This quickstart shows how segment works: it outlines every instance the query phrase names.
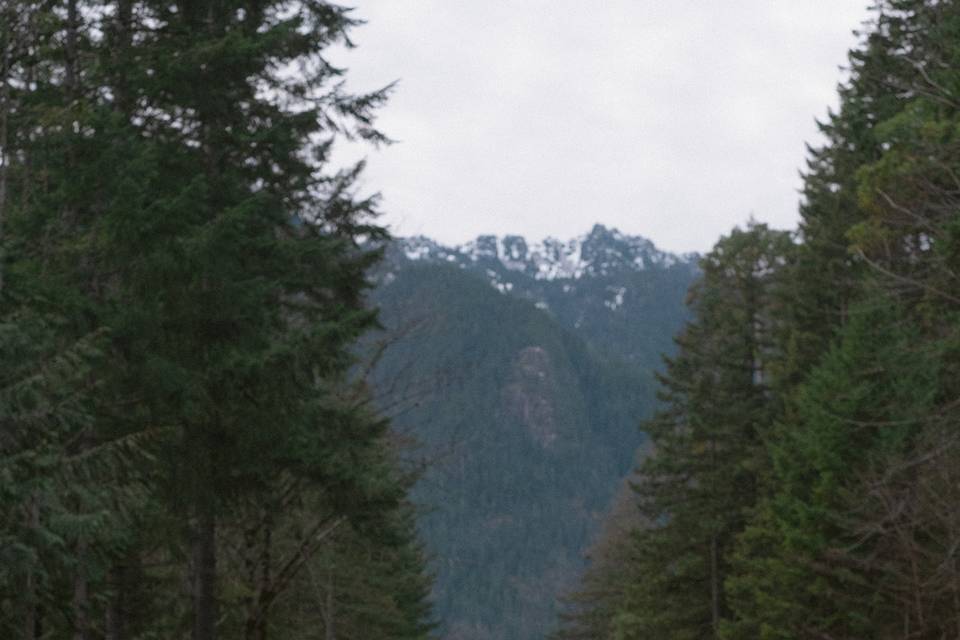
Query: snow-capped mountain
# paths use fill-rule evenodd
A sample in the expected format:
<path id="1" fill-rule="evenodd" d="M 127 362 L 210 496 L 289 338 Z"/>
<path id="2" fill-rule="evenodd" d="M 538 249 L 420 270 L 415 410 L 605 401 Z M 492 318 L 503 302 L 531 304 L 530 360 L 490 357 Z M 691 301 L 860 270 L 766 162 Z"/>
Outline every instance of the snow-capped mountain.
<path id="1" fill-rule="evenodd" d="M 496 267 L 528 276 L 536 280 L 577 280 L 585 276 L 607 276 L 625 272 L 669 268 L 675 265 L 694 266 L 698 257 L 695 253 L 678 255 L 658 250 L 650 240 L 640 236 L 630 236 L 597 223 L 588 234 L 565 241 L 549 238 L 529 244 L 523 236 L 511 235 L 504 236 L 484 235 L 458 246 L 446 247 L 424 236 L 401 238 L 396 241 L 396 249 L 409 260 L 453 263 L 463 267 Z"/>
<path id="2" fill-rule="evenodd" d="M 682 312 L 682 300 L 687 288 L 697 273 L 697 254 L 679 255 L 661 251 L 649 239 L 624 234 L 597 224 L 585 235 L 565 241 L 550 238 L 534 243 L 514 234 L 502 237 L 485 235 L 458 246 L 449 247 L 423 236 L 396 239 L 388 248 L 384 269 L 379 278 L 380 286 L 389 286 L 400 270 L 428 265 L 446 265 L 481 278 L 500 292 L 527 300 L 599 349 L 606 350 L 628 360 L 659 361 L 659 347 L 666 336 L 650 334 L 651 329 L 661 326 L 675 327 Z"/>

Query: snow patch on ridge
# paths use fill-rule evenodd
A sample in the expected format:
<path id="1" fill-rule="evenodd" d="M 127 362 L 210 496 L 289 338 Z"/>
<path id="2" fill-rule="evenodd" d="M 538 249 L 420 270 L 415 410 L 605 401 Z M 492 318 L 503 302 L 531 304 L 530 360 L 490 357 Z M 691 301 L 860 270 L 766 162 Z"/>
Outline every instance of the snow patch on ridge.
<path id="1" fill-rule="evenodd" d="M 609 286 L 605 288 L 614 294 L 612 300 L 605 300 L 603 303 L 606 307 L 613 311 L 615 311 L 623 305 L 625 294 L 627 290 L 626 287 L 618 286 Z"/>
<path id="2" fill-rule="evenodd" d="M 456 263 L 462 268 L 471 264 L 483 267 L 495 287 L 502 290 L 497 273 L 505 271 L 521 273 L 538 281 L 574 281 L 587 276 L 603 276 L 653 269 L 667 269 L 679 264 L 694 266 L 698 256 L 694 254 L 677 255 L 661 251 L 649 240 L 640 236 L 629 236 L 617 230 L 595 225 L 589 233 L 566 241 L 548 237 L 538 242 L 528 243 L 523 237 L 515 235 L 498 236 L 482 235 L 473 240 L 454 247 L 445 247 L 423 236 L 397 239 L 397 243 L 403 255 L 410 260 Z M 618 305 L 615 298 L 611 303 Z"/>

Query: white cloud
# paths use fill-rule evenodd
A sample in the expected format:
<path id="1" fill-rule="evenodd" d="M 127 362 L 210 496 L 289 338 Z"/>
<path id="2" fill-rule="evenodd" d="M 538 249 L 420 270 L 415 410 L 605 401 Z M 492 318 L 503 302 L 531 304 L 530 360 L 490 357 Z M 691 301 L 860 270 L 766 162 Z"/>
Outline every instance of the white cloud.
<path id="1" fill-rule="evenodd" d="M 380 151 L 345 149 L 342 159 L 361 153 L 370 159 L 365 185 L 384 194 L 385 220 L 401 235 L 423 233 L 447 242 L 461 242 L 481 233 L 520 233 L 531 237 L 580 235 L 596 221 L 644 236 L 671 250 L 706 250 L 721 233 L 752 215 L 779 227 L 794 226 L 805 141 L 816 140 L 815 120 L 833 103 L 846 50 L 857 42 L 851 32 L 868 15 L 863 0 L 748 0 L 711 3 L 700 0 L 609 0 L 593 3 L 569 0 L 355 0 L 356 15 L 369 22 L 353 33 L 358 49 L 338 53 L 335 61 L 348 67 L 351 88 L 366 91 L 400 78 L 399 90 L 382 112 L 379 124 L 400 143 Z"/>

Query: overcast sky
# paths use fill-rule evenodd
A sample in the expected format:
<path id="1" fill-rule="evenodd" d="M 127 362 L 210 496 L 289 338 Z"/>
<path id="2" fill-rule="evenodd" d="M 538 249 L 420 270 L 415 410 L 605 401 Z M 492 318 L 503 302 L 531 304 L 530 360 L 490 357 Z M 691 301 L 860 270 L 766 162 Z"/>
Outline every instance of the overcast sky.
<path id="1" fill-rule="evenodd" d="M 368 23 L 352 32 L 357 49 L 335 54 L 335 62 L 348 68 L 349 87 L 360 92 L 400 80 L 395 95 L 381 113 L 378 124 L 398 143 L 382 149 L 342 149 L 340 162 L 360 154 L 369 158 L 364 189 L 383 193 L 384 220 L 397 235 L 424 234 L 448 243 L 459 243 L 484 233 L 567 238 L 586 232 L 596 222 L 650 238 L 662 248 L 675 251 L 707 250 L 722 233 L 751 216 L 780 228 L 795 227 L 804 142 L 818 140 L 814 120 L 836 103 L 835 91 L 848 50 L 857 42 L 852 32 L 869 16 L 864 0 L 353 0 L 356 15 Z"/>

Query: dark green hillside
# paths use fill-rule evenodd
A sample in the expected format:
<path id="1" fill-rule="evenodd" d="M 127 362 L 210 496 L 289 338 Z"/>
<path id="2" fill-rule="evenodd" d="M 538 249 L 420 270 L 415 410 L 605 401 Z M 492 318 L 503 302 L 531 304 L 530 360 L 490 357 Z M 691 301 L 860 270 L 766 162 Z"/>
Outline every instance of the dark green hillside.
<path id="1" fill-rule="evenodd" d="M 521 236 L 481 236 L 470 242 L 454 247 L 443 246 L 425 237 L 400 238 L 387 249 L 387 267 L 395 270 L 419 262 L 451 265 L 479 276 L 500 291 L 525 300 L 548 313 L 563 327 L 577 335 L 599 353 L 628 363 L 633 367 L 648 371 L 660 367 L 661 353 L 673 353 L 672 337 L 689 315 L 684 303 L 688 288 L 698 273 L 696 254 L 677 255 L 659 250 L 650 240 L 596 224 L 584 235 L 564 241 L 549 238 L 531 244 Z"/>
<path id="2" fill-rule="evenodd" d="M 393 279 L 375 292 L 388 331 L 418 323 L 416 329 L 389 347 L 376 376 L 389 401 L 401 399 L 397 428 L 413 430 L 435 459 L 415 497 L 432 510 L 422 519 L 422 531 L 437 564 L 437 617 L 447 623 L 448 638 L 506 640 L 542 637 L 554 618 L 555 596 L 579 574 L 582 552 L 617 483 L 629 469 L 634 450 L 641 442 L 636 416 L 649 413 L 652 395 L 647 373 L 601 360 L 582 340 L 562 328 L 550 315 L 521 299 L 499 293 L 484 280 L 453 266 L 413 263 L 395 272 Z M 408 392 L 418 397 L 404 405 L 401 397 Z"/>
<path id="3" fill-rule="evenodd" d="M 646 271 L 633 271 L 582 279 L 571 285 L 571 291 L 564 292 L 562 283 L 545 283 L 542 294 L 551 312 L 560 324 L 573 330 L 599 352 L 612 358 L 621 358 L 635 367 L 648 371 L 659 366 L 661 353 L 673 351 L 672 334 L 688 317 L 683 301 L 695 273 L 688 264 L 682 264 L 653 273 Z M 609 308 L 616 304 L 617 294 L 621 293 L 623 302 L 615 309 Z"/>

